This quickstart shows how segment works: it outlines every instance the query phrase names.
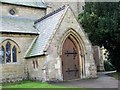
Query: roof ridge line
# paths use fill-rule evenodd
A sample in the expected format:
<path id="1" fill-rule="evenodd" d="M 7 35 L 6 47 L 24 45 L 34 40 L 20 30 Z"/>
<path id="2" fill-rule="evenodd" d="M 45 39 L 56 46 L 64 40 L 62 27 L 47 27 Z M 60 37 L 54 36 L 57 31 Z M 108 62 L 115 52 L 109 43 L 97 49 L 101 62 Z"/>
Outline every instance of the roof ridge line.
<path id="1" fill-rule="evenodd" d="M 65 5 L 61 7 L 56 10 L 55 10 L 52 12 L 46 15 L 39 19 L 34 22 L 34 24 L 36 24 L 41 21 L 57 13 L 65 9 Z"/>

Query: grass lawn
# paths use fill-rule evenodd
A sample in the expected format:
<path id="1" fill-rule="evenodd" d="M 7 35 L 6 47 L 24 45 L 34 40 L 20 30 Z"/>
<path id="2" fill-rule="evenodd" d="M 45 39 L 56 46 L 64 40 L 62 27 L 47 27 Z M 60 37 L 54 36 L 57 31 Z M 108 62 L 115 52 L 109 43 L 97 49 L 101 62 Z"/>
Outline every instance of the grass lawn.
<path id="1" fill-rule="evenodd" d="M 52 85 L 49 84 L 45 82 L 46 83 L 34 81 L 19 81 L 21 82 L 11 83 L 6 83 L 2 85 L 2 88 L 63 88 L 63 87 Z"/>
<path id="2" fill-rule="evenodd" d="M 56 86 L 56 85 L 52 85 L 47 83 L 47 82 L 44 82 L 44 83 L 43 82 L 36 82 L 36 81 L 20 81 L 20 82 L 16 82 L 16 83 L 6 83 L 2 85 L 2 88 L 5 89 L 5 88 L 59 88 L 59 90 L 60 90 L 61 87 L 61 90 L 94 90 L 94 89 L 85 89 L 85 88 L 81 88 L 81 89 L 80 88 L 78 89 L 78 88 L 75 89 L 75 88 L 71 88 L 71 87 L 62 87 L 62 86 Z M 70 89 L 67 88 L 70 88 Z M 51 89 L 54 90 L 54 89 Z M 55 90 L 57 90 L 55 89 Z"/>
<path id="3" fill-rule="evenodd" d="M 120 72 L 117 72 L 109 74 L 108 75 L 113 77 L 117 79 L 118 80 L 120 80 Z"/>

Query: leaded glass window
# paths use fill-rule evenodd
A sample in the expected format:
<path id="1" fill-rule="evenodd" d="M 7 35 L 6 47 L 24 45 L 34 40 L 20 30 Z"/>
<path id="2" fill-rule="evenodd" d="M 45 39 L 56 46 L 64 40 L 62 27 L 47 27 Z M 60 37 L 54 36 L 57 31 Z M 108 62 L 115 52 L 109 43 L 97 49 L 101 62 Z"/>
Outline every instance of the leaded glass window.
<path id="1" fill-rule="evenodd" d="M 6 47 L 6 63 L 10 63 L 11 61 L 11 46 L 10 42 L 7 42 Z"/>
<path id="2" fill-rule="evenodd" d="M 13 62 L 17 62 L 17 50 L 15 46 L 12 48 L 12 54 Z"/>
<path id="3" fill-rule="evenodd" d="M 16 43 L 12 41 L 8 40 L 10 41 L 7 41 L 3 42 L 3 43 L 0 47 L 0 64 L 6 63 L 17 62 L 18 55 L 17 57 L 19 49 Z"/>
<path id="4" fill-rule="evenodd" d="M 0 61 L 0 63 L 2 63 L 3 64 L 5 60 L 5 50 L 3 46 L 2 46 L 1 50 L 2 58 Z"/>

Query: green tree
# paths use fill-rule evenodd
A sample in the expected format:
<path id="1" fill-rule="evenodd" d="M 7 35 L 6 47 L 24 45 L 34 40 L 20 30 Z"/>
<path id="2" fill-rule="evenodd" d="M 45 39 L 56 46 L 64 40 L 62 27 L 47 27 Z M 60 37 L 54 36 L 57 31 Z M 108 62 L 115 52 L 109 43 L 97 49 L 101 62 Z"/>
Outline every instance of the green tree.
<path id="1" fill-rule="evenodd" d="M 78 19 L 79 21 L 82 25 L 85 31 L 86 33 L 87 31 L 88 36 L 91 41 L 93 45 L 99 45 L 100 47 L 103 46 L 108 50 L 109 54 L 109 58 L 108 58 L 114 66 L 115 66 L 116 70 L 120 72 L 120 2 L 86 2 L 85 7 L 85 9 L 83 13 L 78 16 Z"/>

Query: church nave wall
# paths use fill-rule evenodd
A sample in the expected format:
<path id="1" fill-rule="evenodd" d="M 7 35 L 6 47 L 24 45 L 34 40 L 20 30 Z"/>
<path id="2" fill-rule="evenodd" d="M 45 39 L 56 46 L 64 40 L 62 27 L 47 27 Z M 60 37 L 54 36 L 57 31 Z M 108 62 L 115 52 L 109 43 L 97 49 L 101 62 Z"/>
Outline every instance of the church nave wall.
<path id="1" fill-rule="evenodd" d="M 2 71 L 2 74 L 0 78 L 2 82 L 8 82 L 13 81 L 22 80 L 27 78 L 27 69 L 26 60 L 24 59 L 25 57 L 26 52 L 29 47 L 31 44 L 33 40 L 36 36 L 32 35 L 34 36 L 29 35 L 25 35 L 11 34 L 2 34 L 2 37 L 0 37 L 3 41 L 0 44 L 0 46 L 4 46 L 5 50 L 5 54 L 3 55 L 5 55 L 4 62 L 0 64 L 0 67 Z M 11 46 L 10 53 L 11 51 L 11 56 L 10 56 L 11 58 L 8 63 L 6 60 L 7 60 L 7 53 L 6 44 L 9 42 Z M 17 52 L 17 61 L 15 62 L 13 62 L 13 54 L 12 50 L 15 43 L 16 44 Z"/>

